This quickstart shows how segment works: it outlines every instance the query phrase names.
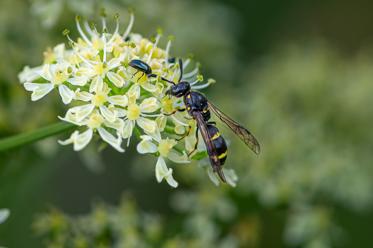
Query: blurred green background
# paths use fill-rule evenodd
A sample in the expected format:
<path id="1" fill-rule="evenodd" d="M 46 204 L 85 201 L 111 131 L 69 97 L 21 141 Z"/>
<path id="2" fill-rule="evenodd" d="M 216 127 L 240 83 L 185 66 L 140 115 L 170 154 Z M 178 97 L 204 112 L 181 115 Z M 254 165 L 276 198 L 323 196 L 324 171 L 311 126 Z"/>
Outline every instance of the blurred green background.
<path id="1" fill-rule="evenodd" d="M 373 134 L 370 129 L 373 118 L 372 98 L 373 86 L 373 3 L 369 1 L 325 1 L 193 0 L 120 0 L 116 1 L 72 0 L 0 0 L 0 138 L 57 122 L 56 116 L 65 113 L 55 95 L 31 104 L 29 95 L 18 82 L 17 75 L 25 65 L 35 66 L 42 63 L 44 50 L 66 40 L 61 33 L 66 27 L 72 30 L 72 37 L 78 37 L 73 24 L 75 14 L 91 17 L 96 16 L 100 7 L 105 7 L 109 15 L 119 12 L 123 28 L 128 19 L 127 7 L 134 7 L 136 15 L 134 30 L 146 36 L 153 36 L 158 26 L 162 27 L 165 33 L 176 36 L 172 53 L 177 56 L 185 56 L 191 53 L 202 63 L 204 78 L 213 77 L 219 82 L 205 92 L 213 102 L 252 130 L 262 144 L 262 154 L 257 158 L 224 127 L 220 126 L 231 145 L 226 166 L 236 170 L 239 180 L 236 189 L 225 186 L 215 187 L 202 168 L 196 164 L 174 166 L 175 177 L 180 183 L 179 189 L 171 189 L 166 183 L 158 184 L 154 177 L 154 161 L 149 157 L 138 155 L 135 151 L 135 143 L 122 155 L 110 148 L 98 153 L 98 144 L 92 144 L 81 153 L 73 152 L 71 147 L 58 146 L 55 137 L 15 150 L 0 154 L 0 208 L 10 208 L 10 218 L 0 226 L 0 246 L 11 247 L 275 247 L 372 247 L 373 197 Z"/>

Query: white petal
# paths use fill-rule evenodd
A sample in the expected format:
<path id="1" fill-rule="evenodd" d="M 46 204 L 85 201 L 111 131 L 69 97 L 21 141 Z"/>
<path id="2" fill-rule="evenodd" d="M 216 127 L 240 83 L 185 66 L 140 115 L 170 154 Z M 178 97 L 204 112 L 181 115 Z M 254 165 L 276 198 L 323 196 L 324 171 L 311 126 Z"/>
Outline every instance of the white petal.
<path id="1" fill-rule="evenodd" d="M 167 168 L 166 164 L 163 158 L 161 157 L 159 157 L 157 161 L 155 170 L 156 176 L 157 181 L 160 182 L 165 178 L 168 184 L 173 187 L 175 188 L 179 185 L 178 184 L 174 179 L 172 175 L 172 169 Z"/>
<path id="2" fill-rule="evenodd" d="M 166 180 L 169 185 L 174 188 L 178 187 L 178 182 L 173 178 L 172 174 L 173 170 L 172 169 L 168 169 L 170 170 L 170 175 L 166 177 Z"/>
<path id="3" fill-rule="evenodd" d="M 127 106 L 128 102 L 128 97 L 125 95 L 116 95 L 108 97 L 108 100 L 111 104 L 124 107 Z"/>
<path id="4" fill-rule="evenodd" d="M 104 121 L 106 122 L 104 122 L 107 127 L 115 129 L 117 132 L 122 133 L 124 126 L 124 121 L 122 119 L 116 118 L 117 119 L 113 122 Z"/>
<path id="5" fill-rule="evenodd" d="M 30 82 L 31 82 L 39 78 L 40 78 L 40 74 L 42 70 L 42 66 L 37 67 L 33 68 L 26 66 L 21 73 L 19 73 L 18 77 L 21 83 Z"/>
<path id="6" fill-rule="evenodd" d="M 148 82 L 143 82 L 145 83 L 141 83 L 141 86 L 146 90 L 150 92 L 156 92 L 158 88 L 157 86 Z"/>
<path id="7" fill-rule="evenodd" d="M 122 58 L 114 58 L 110 60 L 107 64 L 107 68 L 110 70 L 111 70 L 121 65 L 121 62 Z"/>
<path id="8" fill-rule="evenodd" d="M 64 104 L 69 104 L 72 100 L 74 96 L 75 95 L 73 91 L 68 88 L 67 86 L 62 84 L 63 85 L 59 85 L 58 89 L 61 97 Z"/>
<path id="9" fill-rule="evenodd" d="M 151 97 L 143 100 L 143 101 L 140 105 L 141 112 L 148 113 L 156 111 L 160 106 L 158 101 L 155 97 Z"/>
<path id="10" fill-rule="evenodd" d="M 9 217 L 10 213 L 9 209 L 0 209 L 0 224 L 4 223 L 8 217 Z"/>
<path id="11" fill-rule="evenodd" d="M 153 153 L 157 152 L 157 146 L 149 140 L 145 139 L 142 140 L 142 141 L 138 143 L 137 148 L 137 150 L 140 154 Z"/>
<path id="12" fill-rule="evenodd" d="M 155 121 L 141 117 L 135 122 L 139 125 L 137 126 L 141 127 L 146 133 L 154 133 L 156 131 L 157 127 L 157 123 Z"/>
<path id="13" fill-rule="evenodd" d="M 116 108 L 117 113 L 117 117 L 122 118 L 127 116 L 127 111 L 121 108 Z"/>
<path id="14" fill-rule="evenodd" d="M 67 140 L 63 141 L 57 141 L 62 145 L 74 144 L 74 149 L 75 151 L 79 151 L 86 147 L 92 138 L 93 134 L 93 130 L 91 129 L 87 129 L 86 131 L 80 134 L 79 133 L 78 131 L 73 132 L 71 136 Z"/>
<path id="15" fill-rule="evenodd" d="M 48 81 L 51 81 L 53 77 L 52 78 L 51 70 L 51 66 L 49 64 L 45 64 L 42 69 L 39 73 L 40 73 L 39 75 L 43 78 Z"/>
<path id="16" fill-rule="evenodd" d="M 74 115 L 74 117 L 75 121 L 79 122 L 86 118 L 89 114 L 90 115 L 95 107 L 93 104 L 87 104 L 85 105 L 77 106 L 69 109 L 66 115 L 66 118 L 69 114 Z"/>
<path id="17" fill-rule="evenodd" d="M 136 84 L 134 85 L 129 89 L 127 93 L 129 98 L 134 98 L 135 100 L 139 98 L 140 96 L 140 87 Z"/>
<path id="18" fill-rule="evenodd" d="M 165 177 L 170 173 L 169 170 L 166 165 L 165 160 L 161 157 L 160 156 L 157 160 L 155 171 L 157 181 L 160 182 L 162 181 L 164 177 Z"/>
<path id="19" fill-rule="evenodd" d="M 181 155 L 175 151 L 173 150 L 171 150 L 168 155 L 168 158 L 172 161 L 176 163 L 190 163 L 189 159 L 188 158 L 187 154 L 185 154 L 185 153 Z"/>
<path id="20" fill-rule="evenodd" d="M 134 121 L 126 120 L 124 123 L 124 125 L 122 133 L 122 137 L 125 139 L 131 137 L 132 135 L 133 130 L 134 126 Z"/>
<path id="21" fill-rule="evenodd" d="M 148 133 L 148 135 L 152 137 L 152 139 L 156 140 L 158 143 L 161 139 L 161 134 L 159 129 L 157 128 L 155 132 L 153 133 Z"/>
<path id="22" fill-rule="evenodd" d="M 23 85 L 27 91 L 34 91 L 44 84 L 34 83 L 26 82 L 28 83 L 24 83 Z M 47 85 L 46 83 L 45 85 Z"/>
<path id="23" fill-rule="evenodd" d="M 217 176 L 213 171 L 211 167 L 209 167 L 206 169 L 209 177 L 212 182 L 217 186 L 219 186 L 220 182 Z"/>
<path id="24" fill-rule="evenodd" d="M 76 137 L 79 133 L 78 131 L 74 131 L 69 138 L 63 141 L 59 140 L 58 141 L 59 144 L 64 145 L 72 144 L 74 141 Z"/>
<path id="25" fill-rule="evenodd" d="M 63 59 L 65 50 L 65 45 L 66 44 L 62 43 L 57 45 L 53 48 L 53 51 L 57 59 L 58 60 Z"/>
<path id="26" fill-rule="evenodd" d="M 122 140 L 120 136 L 119 136 L 116 138 L 110 133 L 108 131 L 101 127 L 100 127 L 97 129 L 101 137 L 104 141 L 108 143 L 114 148 L 118 151 L 120 152 L 124 152 L 124 149 L 122 148 L 121 147 Z"/>
<path id="27" fill-rule="evenodd" d="M 175 128 L 174 129 L 175 133 L 180 135 L 185 133 L 186 131 L 186 127 L 181 125 L 175 124 Z"/>
<path id="28" fill-rule="evenodd" d="M 191 133 L 194 135 L 190 135 L 186 137 L 185 138 L 185 147 L 187 151 L 192 151 L 194 148 L 197 141 L 195 136 L 194 133 L 194 132 Z"/>
<path id="29" fill-rule="evenodd" d="M 105 119 L 110 122 L 114 122 L 116 120 L 116 116 L 114 112 L 108 109 L 106 106 L 103 105 L 99 107 L 100 111 L 100 112 Z"/>
<path id="30" fill-rule="evenodd" d="M 89 92 L 102 92 L 104 85 L 103 80 L 100 76 L 96 76 L 92 81 L 90 87 Z"/>
<path id="31" fill-rule="evenodd" d="M 108 78 L 116 87 L 120 87 L 120 88 L 124 86 L 125 82 L 123 78 L 118 74 L 113 72 L 109 72 L 106 74 Z"/>
<path id="32" fill-rule="evenodd" d="M 75 151 L 79 151 L 86 147 L 91 140 L 93 135 L 93 130 L 91 129 L 89 129 L 82 133 L 77 136 L 74 142 L 74 149 Z"/>
<path id="33" fill-rule="evenodd" d="M 167 122 L 167 117 L 165 116 L 160 116 L 156 118 L 156 121 L 159 129 L 162 131 L 165 129 Z"/>
<path id="34" fill-rule="evenodd" d="M 36 101 L 40 99 L 46 95 L 51 91 L 52 91 L 54 87 L 53 84 L 49 83 L 40 84 L 32 83 L 24 83 L 24 86 L 27 91 L 32 91 L 31 98 L 32 101 Z"/>
<path id="35" fill-rule="evenodd" d="M 234 170 L 232 169 L 227 169 L 223 168 L 223 172 L 225 176 L 227 183 L 233 187 L 235 187 L 237 185 L 238 177 Z"/>
<path id="36" fill-rule="evenodd" d="M 73 85 L 78 86 L 82 86 L 86 85 L 89 79 L 88 77 L 81 76 L 79 77 L 73 77 L 68 79 L 67 81 Z"/>
<path id="37" fill-rule="evenodd" d="M 92 100 L 93 96 L 91 93 L 83 91 L 79 91 L 81 90 L 80 89 L 76 90 L 74 99 L 77 100 L 84 101 L 88 102 Z"/>

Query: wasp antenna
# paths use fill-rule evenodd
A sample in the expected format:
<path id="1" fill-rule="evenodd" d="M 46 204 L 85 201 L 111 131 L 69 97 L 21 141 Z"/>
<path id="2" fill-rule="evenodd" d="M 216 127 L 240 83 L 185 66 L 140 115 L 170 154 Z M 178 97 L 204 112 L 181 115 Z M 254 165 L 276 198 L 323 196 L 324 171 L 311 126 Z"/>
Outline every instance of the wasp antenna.
<path id="1" fill-rule="evenodd" d="M 178 82 L 180 82 L 182 80 L 183 74 L 183 62 L 181 58 L 179 58 L 178 63 L 179 61 L 179 66 L 180 74 Z"/>

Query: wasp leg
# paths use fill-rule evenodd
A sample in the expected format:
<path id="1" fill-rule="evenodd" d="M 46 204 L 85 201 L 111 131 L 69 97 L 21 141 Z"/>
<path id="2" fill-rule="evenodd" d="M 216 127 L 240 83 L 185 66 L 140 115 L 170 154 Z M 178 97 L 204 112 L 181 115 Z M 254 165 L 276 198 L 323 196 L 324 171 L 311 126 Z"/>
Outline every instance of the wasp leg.
<path id="1" fill-rule="evenodd" d="M 165 116 L 170 116 L 176 113 L 177 112 L 182 112 L 186 110 L 185 108 L 181 109 L 177 109 L 170 113 L 164 113 Z"/>
<path id="2" fill-rule="evenodd" d="M 216 127 L 216 122 L 212 121 L 209 121 L 207 124 L 215 125 Z"/>
<path id="3" fill-rule="evenodd" d="M 188 153 L 188 157 L 192 155 L 190 154 L 193 154 L 197 149 L 199 141 L 199 137 L 198 132 L 199 130 L 197 125 L 195 134 L 196 140 L 196 142 L 192 151 Z"/>
<path id="4" fill-rule="evenodd" d="M 190 132 L 190 131 L 192 127 L 189 125 L 188 130 L 179 138 L 175 140 L 180 141 L 186 137 L 189 136 Z"/>

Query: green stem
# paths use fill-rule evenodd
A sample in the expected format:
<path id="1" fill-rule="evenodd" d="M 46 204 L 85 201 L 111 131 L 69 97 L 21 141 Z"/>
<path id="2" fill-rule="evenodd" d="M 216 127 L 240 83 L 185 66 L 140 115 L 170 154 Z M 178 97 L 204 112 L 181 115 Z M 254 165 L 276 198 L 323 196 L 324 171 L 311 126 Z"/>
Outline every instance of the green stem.
<path id="1" fill-rule="evenodd" d="M 19 134 L 1 139 L 0 140 L 0 152 L 28 144 L 29 143 L 35 142 L 42 139 L 65 132 L 73 128 L 75 125 L 67 123 L 60 122 L 60 123 L 51 124 L 51 125 L 44 127 L 28 132 Z"/>

